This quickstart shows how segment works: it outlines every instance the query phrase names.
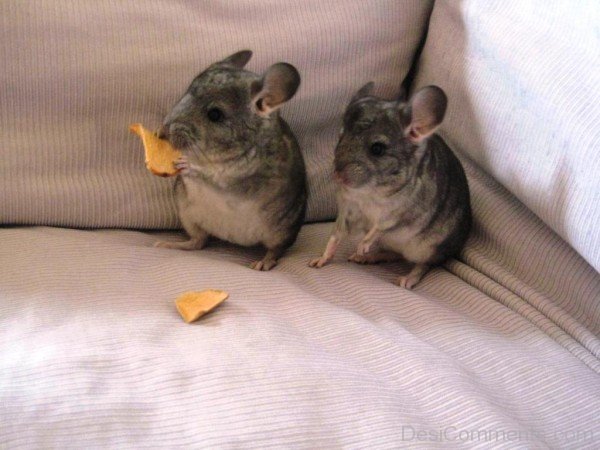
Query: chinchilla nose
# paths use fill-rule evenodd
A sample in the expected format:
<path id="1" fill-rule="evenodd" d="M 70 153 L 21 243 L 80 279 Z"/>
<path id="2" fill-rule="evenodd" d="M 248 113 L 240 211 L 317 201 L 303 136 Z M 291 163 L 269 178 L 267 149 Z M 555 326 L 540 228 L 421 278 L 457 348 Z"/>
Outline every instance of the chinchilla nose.
<path id="1" fill-rule="evenodd" d="M 166 139 L 168 135 L 167 132 L 168 132 L 168 128 L 167 126 L 163 124 L 157 129 L 156 134 L 160 139 Z"/>

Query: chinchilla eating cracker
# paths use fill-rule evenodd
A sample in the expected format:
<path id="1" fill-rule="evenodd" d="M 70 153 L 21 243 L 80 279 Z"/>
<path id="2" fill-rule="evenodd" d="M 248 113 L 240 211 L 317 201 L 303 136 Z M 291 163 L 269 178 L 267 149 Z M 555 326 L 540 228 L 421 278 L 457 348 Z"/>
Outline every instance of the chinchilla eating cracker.
<path id="1" fill-rule="evenodd" d="M 183 155 L 174 163 L 179 172 L 175 185 L 175 199 L 180 220 L 190 239 L 184 242 L 157 242 L 155 246 L 189 250 L 202 248 L 211 235 L 226 241 L 246 246 L 263 245 L 267 251 L 263 259 L 252 263 L 251 268 L 258 270 L 270 270 L 284 251 L 294 243 L 304 219 L 307 199 L 305 165 L 297 142 L 287 123 L 280 117 L 278 109 L 296 93 L 300 83 L 299 73 L 292 65 L 280 62 L 269 67 L 264 74 L 259 75 L 243 69 L 253 54 L 247 50 L 239 52 L 211 65 L 194 79 L 183 96 L 166 117 L 159 131 L 159 137 L 167 140 Z"/>
<path id="2" fill-rule="evenodd" d="M 368 83 L 354 96 L 345 112 L 342 133 L 335 151 L 335 176 L 338 186 L 338 215 L 333 232 L 322 256 L 310 262 L 311 267 L 321 267 L 332 259 L 341 238 L 349 232 L 363 236 L 350 261 L 364 264 L 403 259 L 415 264 L 410 272 L 398 278 L 397 285 L 411 289 L 432 266 L 438 265 L 460 252 L 468 236 L 472 221 L 468 183 L 461 163 L 442 139 L 433 133 L 443 120 L 448 100 L 443 90 L 435 86 L 423 87 L 408 101 L 386 101 L 372 95 L 373 83 Z"/>

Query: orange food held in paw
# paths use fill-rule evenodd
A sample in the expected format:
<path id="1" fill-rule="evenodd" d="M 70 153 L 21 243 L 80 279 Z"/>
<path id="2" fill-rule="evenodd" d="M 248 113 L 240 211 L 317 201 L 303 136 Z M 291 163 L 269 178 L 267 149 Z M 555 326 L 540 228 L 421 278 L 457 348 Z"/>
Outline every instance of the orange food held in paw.
<path id="1" fill-rule="evenodd" d="M 199 292 L 185 292 L 176 299 L 176 308 L 186 323 L 191 323 L 210 311 L 215 308 L 228 298 L 229 294 L 223 291 L 211 289 Z"/>
<path id="2" fill-rule="evenodd" d="M 174 149 L 168 141 L 158 138 L 155 133 L 148 130 L 138 123 L 130 125 L 129 130 L 139 136 L 142 140 L 145 150 L 145 157 L 146 167 L 155 175 L 165 177 L 176 175 L 180 171 L 174 166 L 174 162 L 181 156 L 181 152 Z"/>

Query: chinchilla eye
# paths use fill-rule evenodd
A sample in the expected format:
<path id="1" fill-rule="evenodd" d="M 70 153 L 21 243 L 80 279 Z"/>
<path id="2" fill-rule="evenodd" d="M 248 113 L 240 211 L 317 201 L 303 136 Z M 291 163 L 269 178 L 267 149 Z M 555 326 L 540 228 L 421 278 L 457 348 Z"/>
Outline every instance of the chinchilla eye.
<path id="1" fill-rule="evenodd" d="M 375 156 L 379 156 L 383 155 L 386 149 L 386 145 L 380 142 L 376 142 L 370 145 L 369 152 L 370 150 L 371 155 Z"/>
<path id="2" fill-rule="evenodd" d="M 207 111 L 207 115 L 208 119 L 212 122 L 219 122 L 223 120 L 224 116 L 224 115 L 221 109 L 214 107 L 212 108 L 211 108 Z"/>

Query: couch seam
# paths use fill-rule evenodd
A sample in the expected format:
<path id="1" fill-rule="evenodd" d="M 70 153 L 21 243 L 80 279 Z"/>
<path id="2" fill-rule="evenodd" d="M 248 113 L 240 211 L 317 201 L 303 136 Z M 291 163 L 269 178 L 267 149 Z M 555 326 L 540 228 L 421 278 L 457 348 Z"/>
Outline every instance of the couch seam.
<path id="1" fill-rule="evenodd" d="M 454 259 L 447 261 L 444 265 L 445 269 L 489 297 L 501 303 L 531 323 L 580 360 L 592 370 L 600 375 L 600 359 L 586 341 L 591 340 L 596 343 L 597 339 L 582 325 L 561 309 L 553 306 L 571 320 L 571 325 L 565 328 L 564 323 L 566 319 L 558 323 L 552 314 L 548 315 L 522 296 L 489 275 L 468 263 L 469 257 L 469 252 L 466 248 L 462 255 L 466 257 L 464 262 Z M 584 334 L 586 339 L 572 335 L 572 327 L 577 327 L 586 331 L 576 334 Z"/>

